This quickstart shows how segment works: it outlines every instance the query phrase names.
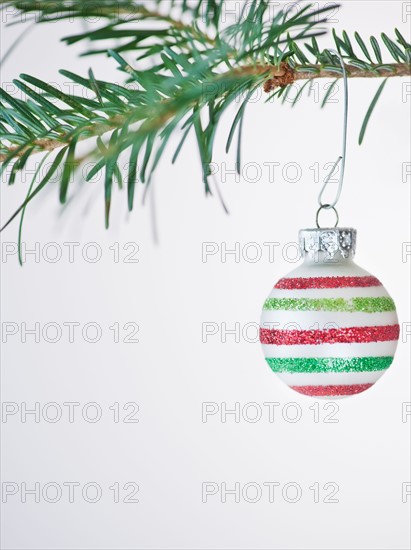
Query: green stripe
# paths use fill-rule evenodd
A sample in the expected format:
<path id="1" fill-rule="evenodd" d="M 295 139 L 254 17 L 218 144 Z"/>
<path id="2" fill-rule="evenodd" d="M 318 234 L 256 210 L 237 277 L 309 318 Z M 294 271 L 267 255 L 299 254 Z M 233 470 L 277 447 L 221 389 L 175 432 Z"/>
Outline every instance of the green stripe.
<path id="1" fill-rule="evenodd" d="M 335 298 L 321 298 L 317 299 L 303 298 L 269 298 L 265 301 L 263 310 L 281 310 L 304 311 L 325 311 L 348 312 L 361 312 L 370 313 L 390 311 L 395 311 L 395 305 L 393 301 L 390 297 L 359 297 L 351 299 Z"/>
<path id="2" fill-rule="evenodd" d="M 297 373 L 324 372 L 363 372 L 385 370 L 392 364 L 393 356 L 381 356 L 379 357 L 362 357 L 346 358 L 342 357 L 316 358 L 266 358 L 267 363 L 274 372 L 293 372 Z"/>

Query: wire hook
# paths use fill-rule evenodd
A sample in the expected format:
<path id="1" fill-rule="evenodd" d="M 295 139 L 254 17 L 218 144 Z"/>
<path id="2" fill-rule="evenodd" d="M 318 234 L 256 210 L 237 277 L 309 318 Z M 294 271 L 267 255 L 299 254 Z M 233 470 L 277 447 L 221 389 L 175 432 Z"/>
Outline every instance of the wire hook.
<path id="1" fill-rule="evenodd" d="M 321 208 L 330 209 L 334 209 L 335 213 L 335 207 L 340 197 L 344 179 L 346 154 L 347 138 L 348 114 L 348 84 L 347 75 L 343 59 L 340 53 L 335 50 L 328 50 L 338 57 L 342 68 L 344 85 L 344 108 L 343 131 L 343 138 L 342 153 L 335 162 L 326 178 L 325 178 L 323 186 L 318 197 L 318 202 Z M 341 168 L 337 192 L 334 200 L 324 203 L 322 198 L 329 181 L 340 163 L 341 163 Z"/>

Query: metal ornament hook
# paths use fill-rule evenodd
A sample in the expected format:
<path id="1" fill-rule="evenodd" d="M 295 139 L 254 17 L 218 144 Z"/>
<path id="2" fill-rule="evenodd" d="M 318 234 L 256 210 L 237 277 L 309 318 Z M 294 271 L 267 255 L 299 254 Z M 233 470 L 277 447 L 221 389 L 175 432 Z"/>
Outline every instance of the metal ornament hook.
<path id="1" fill-rule="evenodd" d="M 342 68 L 344 85 L 344 113 L 343 124 L 342 153 L 335 162 L 326 178 L 325 178 L 324 183 L 318 197 L 318 201 L 320 208 L 317 213 L 316 219 L 318 228 L 318 215 L 321 209 L 333 209 L 337 216 L 337 224 L 338 222 L 338 215 L 335 207 L 340 197 L 344 179 L 346 154 L 347 138 L 348 114 L 348 82 L 347 75 L 343 59 L 340 53 L 335 50 L 328 50 L 338 57 Z M 336 196 L 332 202 L 323 203 L 323 195 L 328 184 L 336 169 L 341 162 L 341 167 L 340 174 Z"/>
<path id="2" fill-rule="evenodd" d="M 325 205 L 321 205 L 317 211 L 316 216 L 316 222 L 317 228 L 320 228 L 319 218 L 320 212 L 324 209 L 332 209 L 336 217 L 336 219 L 334 227 L 337 227 L 338 225 L 339 220 L 339 216 L 337 211 L 335 207 L 329 204 L 323 204 Z"/>

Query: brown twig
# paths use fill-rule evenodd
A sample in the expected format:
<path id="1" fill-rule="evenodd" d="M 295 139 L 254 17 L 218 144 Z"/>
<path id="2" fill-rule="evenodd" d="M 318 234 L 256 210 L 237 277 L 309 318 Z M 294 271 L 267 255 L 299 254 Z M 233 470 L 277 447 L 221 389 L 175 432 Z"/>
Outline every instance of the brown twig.
<path id="1" fill-rule="evenodd" d="M 309 80 L 317 78 L 342 78 L 342 73 L 324 69 L 318 65 L 302 66 L 292 69 L 287 63 L 281 63 L 281 65 L 273 71 L 269 70 L 269 77 L 264 84 L 264 91 L 269 92 L 278 87 L 284 87 L 298 80 Z M 408 63 L 397 63 L 395 64 L 381 67 L 377 65 L 372 65 L 370 69 L 363 69 L 347 64 L 345 66 L 347 77 L 354 78 L 382 78 L 400 76 L 411 76 L 411 65 Z M 312 70 L 304 70 L 306 67 Z"/>

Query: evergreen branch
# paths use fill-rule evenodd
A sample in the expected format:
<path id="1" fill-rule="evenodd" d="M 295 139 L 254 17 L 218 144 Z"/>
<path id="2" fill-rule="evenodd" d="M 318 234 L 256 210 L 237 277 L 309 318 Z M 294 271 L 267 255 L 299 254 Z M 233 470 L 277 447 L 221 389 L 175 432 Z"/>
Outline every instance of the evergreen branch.
<path id="1" fill-rule="evenodd" d="M 216 80 L 207 82 L 205 86 L 218 86 L 223 85 L 228 81 L 250 77 L 264 77 L 264 86 L 266 92 L 276 88 L 291 84 L 299 80 L 311 80 L 319 78 L 342 78 L 342 68 L 325 69 L 320 65 L 296 65 L 292 70 L 286 65 L 277 66 L 257 65 L 244 66 L 217 76 Z M 101 122 L 99 117 L 93 122 L 84 126 L 78 141 L 101 135 L 117 128 L 121 128 L 129 119 L 140 118 L 132 106 L 121 114 L 117 114 L 108 118 Z M 68 143 L 72 136 L 73 127 L 69 132 L 62 132 L 58 138 L 44 137 L 30 141 L 26 144 L 26 148 L 16 147 L 5 148 L 6 152 L 0 153 L 0 161 L 6 161 L 10 155 L 22 157 L 30 146 L 34 148 L 32 152 L 51 151 Z M 411 66 L 406 63 L 399 63 L 394 65 L 372 65 L 372 70 L 345 65 L 347 76 L 351 78 L 373 78 L 401 76 L 411 76 Z M 161 127 L 165 120 L 174 116 L 175 112 L 171 106 L 172 101 L 163 102 L 164 113 L 162 118 L 154 118 L 150 124 Z M 25 86 L 21 81 L 15 81 L 16 85 L 29 93 L 35 91 Z M 87 87 L 96 91 L 91 80 L 89 80 Z M 0 89 L 0 96 L 7 101 L 6 93 Z M 64 75 L 70 77 L 71 73 L 67 71 L 60 71 Z M 100 81 L 99 85 L 108 86 L 111 84 Z M 75 77 L 72 82 L 78 82 L 81 78 Z M 85 79 L 81 79 L 81 84 L 86 83 Z M 57 131 L 56 126 L 52 130 Z"/>
<path id="2" fill-rule="evenodd" d="M 2 5 L 16 7 L 16 20 L 19 14 L 34 14 L 38 23 L 100 15 L 106 24 L 63 39 L 68 45 L 80 42 L 99 42 L 101 49 L 87 50 L 85 54 L 103 53 L 115 59 L 124 75 L 124 85 L 97 80 L 91 68 L 87 78 L 68 71 L 60 71 L 65 78 L 93 93 L 95 99 L 88 99 L 85 94 L 69 95 L 33 76 L 23 75 L 13 82 L 25 98 L 12 96 L 4 90 L 0 90 L 0 159 L 3 170 L 11 166 L 7 182 L 12 183 L 33 153 L 59 150 L 50 168 L 36 188 L 33 180 L 25 201 L 5 226 L 13 220 L 50 181 L 57 168 L 61 168 L 59 191 L 60 203 L 67 201 L 71 177 L 82 160 L 91 157 L 97 160 L 86 179 L 104 170 L 105 222 L 108 226 L 114 179 L 122 186 L 122 176 L 119 164 L 121 155 L 128 155 L 127 202 L 132 210 L 137 179 L 148 184 L 172 135 L 182 129 L 183 135 L 173 157 L 175 162 L 190 131 L 195 135 L 202 164 L 205 193 L 209 193 L 210 165 L 213 157 L 214 139 L 222 116 L 235 101 L 241 102 L 227 140 L 227 152 L 237 132 L 236 168 L 240 172 L 241 133 L 246 105 L 256 89 L 261 86 L 270 96 L 285 99 L 292 85 L 301 79 L 307 83 L 316 78 L 332 78 L 334 83 L 343 75 L 339 58 L 331 51 L 336 48 L 343 57 L 348 78 L 386 78 L 410 75 L 411 47 L 396 28 L 394 40 L 382 32 L 380 44 L 374 36 L 367 42 L 357 33 L 351 38 L 344 32 L 340 36 L 333 30 L 333 49 L 319 49 L 316 37 L 324 33 L 327 13 L 336 5 L 318 9 L 306 6 L 295 12 L 280 11 L 270 19 L 267 0 L 257 0 L 247 3 L 247 15 L 228 27 L 220 28 L 220 17 L 225 4 L 223 0 L 192 1 L 158 0 L 150 3 L 132 0 L 104 0 L 98 5 L 82 0 L 2 1 Z M 81 158 L 76 157 L 78 142 L 94 137 L 92 150 Z M 382 90 L 381 85 L 368 110 L 361 133 L 361 141 L 373 110 Z M 124 51 L 134 56 L 134 62 L 129 62 L 123 57 Z M 332 90 L 330 86 L 322 102 L 324 106 Z M 305 83 L 293 103 L 302 97 Z"/>

